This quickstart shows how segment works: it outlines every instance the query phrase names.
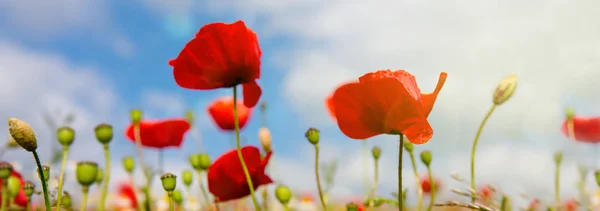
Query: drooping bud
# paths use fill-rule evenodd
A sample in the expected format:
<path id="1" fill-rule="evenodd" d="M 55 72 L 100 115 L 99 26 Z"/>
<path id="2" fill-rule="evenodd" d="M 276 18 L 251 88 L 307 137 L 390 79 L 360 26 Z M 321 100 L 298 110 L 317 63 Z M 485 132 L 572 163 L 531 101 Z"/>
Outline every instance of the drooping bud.
<path id="1" fill-rule="evenodd" d="M 194 154 L 189 157 L 189 160 L 192 166 L 195 170 L 208 170 L 211 164 L 210 156 L 208 154 L 204 153 L 196 153 L 198 154 Z"/>
<path id="2" fill-rule="evenodd" d="M 93 184 L 96 180 L 98 173 L 98 167 L 97 163 L 93 162 L 85 161 L 83 162 L 78 162 L 76 168 L 76 177 L 79 184 L 83 186 L 89 186 Z"/>
<path id="3" fill-rule="evenodd" d="M 565 112 L 567 120 L 572 120 L 575 116 L 575 112 L 574 108 L 570 107 L 566 109 Z"/>
<path id="4" fill-rule="evenodd" d="M 377 146 L 374 146 L 371 151 L 372 153 L 373 158 L 376 160 L 378 160 L 380 158 L 381 154 L 381 148 Z"/>
<path id="5" fill-rule="evenodd" d="M 174 191 L 176 187 L 176 176 L 170 173 L 167 173 L 160 177 L 162 184 L 162 185 L 165 191 L 170 192 Z"/>
<path id="6" fill-rule="evenodd" d="M 189 187 L 191 184 L 193 180 L 193 175 L 191 171 L 189 170 L 184 170 L 182 173 L 182 179 L 185 186 Z"/>
<path id="7" fill-rule="evenodd" d="M 307 132 L 305 134 L 306 137 L 311 144 L 315 145 L 319 143 L 320 135 L 320 131 L 314 128 L 309 128 Z"/>
<path id="8" fill-rule="evenodd" d="M 13 169 L 13 168 L 12 164 L 8 163 L 9 162 L 0 161 L 0 179 L 4 180 L 9 178 L 11 176 Z"/>
<path id="9" fill-rule="evenodd" d="M 432 159 L 432 155 L 431 151 L 430 151 L 426 150 L 428 151 L 423 151 L 420 156 L 422 161 L 426 166 L 430 166 Z"/>
<path id="10" fill-rule="evenodd" d="M 501 211 L 512 211 L 512 206 L 510 200 L 507 196 L 503 196 L 501 204 Z"/>
<path id="11" fill-rule="evenodd" d="M 101 124 L 95 127 L 95 135 L 97 140 L 102 144 L 109 144 L 113 138 L 113 128 L 111 125 L 107 124 Z"/>
<path id="12" fill-rule="evenodd" d="M 42 171 L 43 175 L 39 175 L 39 169 L 37 170 L 38 174 L 38 175 L 40 178 L 41 179 L 45 179 L 43 180 L 47 182 L 49 180 L 50 172 L 50 167 L 45 165 L 42 166 Z"/>
<path id="13" fill-rule="evenodd" d="M 62 127 L 57 130 L 57 138 L 60 144 L 64 146 L 70 146 L 73 142 L 75 138 L 75 132 L 72 128 L 68 127 Z"/>
<path id="14" fill-rule="evenodd" d="M 183 201 L 183 197 L 181 192 L 180 190 L 177 190 L 173 191 L 173 200 L 177 205 L 181 205 L 182 201 Z"/>
<path id="15" fill-rule="evenodd" d="M 20 146 L 26 150 L 31 152 L 37 150 L 37 140 L 35 134 L 33 130 L 29 124 L 21 120 L 14 118 L 10 118 L 8 121 L 9 132 L 12 137 Z"/>
<path id="16" fill-rule="evenodd" d="M 139 109 L 134 109 L 130 111 L 130 115 L 131 121 L 133 124 L 137 124 L 140 123 L 143 115 L 143 112 Z"/>
<path id="17" fill-rule="evenodd" d="M 10 176 L 8 179 L 8 196 L 12 198 L 17 196 L 21 187 L 21 183 L 19 178 L 15 176 Z"/>
<path id="18" fill-rule="evenodd" d="M 349 211 L 359 211 L 359 209 L 358 205 L 352 202 L 350 204 L 349 202 L 346 206 L 346 210 Z"/>
<path id="19" fill-rule="evenodd" d="M 129 156 L 122 158 L 122 164 L 127 173 L 132 174 L 135 168 L 135 161 L 133 157 Z"/>
<path id="20" fill-rule="evenodd" d="M 33 182 L 29 181 L 27 181 L 23 186 L 24 192 L 26 196 L 31 197 L 35 191 L 35 184 Z"/>
<path id="21" fill-rule="evenodd" d="M 283 205 L 287 205 L 291 199 L 292 195 L 291 191 L 287 186 L 283 185 L 280 185 L 276 187 L 275 191 L 275 195 L 279 202 Z"/>
<path id="22" fill-rule="evenodd" d="M 498 84 L 494 93 L 493 101 L 495 105 L 500 105 L 507 101 L 514 93 L 516 89 L 517 83 L 517 75 L 513 73 L 514 74 L 511 74 L 505 78 Z"/>
<path id="23" fill-rule="evenodd" d="M 99 168 L 98 168 L 96 177 L 96 181 L 94 181 L 98 184 L 102 184 L 103 179 L 104 175 L 103 169 Z"/>
<path id="24" fill-rule="evenodd" d="M 414 147 L 414 145 L 409 141 L 408 140 L 404 140 L 403 143 L 403 145 L 406 151 L 410 153 L 411 152 L 413 151 Z"/>
<path id="25" fill-rule="evenodd" d="M 557 151 L 554 155 L 554 161 L 556 164 L 560 164 L 562 162 L 563 156 L 563 152 L 559 151 L 558 153 Z"/>
<path id="26" fill-rule="evenodd" d="M 259 130 L 259 134 L 258 134 L 260 142 L 263 148 L 266 152 L 270 152 L 271 150 L 271 141 L 272 139 L 271 134 L 269 129 L 265 127 L 261 127 Z"/>

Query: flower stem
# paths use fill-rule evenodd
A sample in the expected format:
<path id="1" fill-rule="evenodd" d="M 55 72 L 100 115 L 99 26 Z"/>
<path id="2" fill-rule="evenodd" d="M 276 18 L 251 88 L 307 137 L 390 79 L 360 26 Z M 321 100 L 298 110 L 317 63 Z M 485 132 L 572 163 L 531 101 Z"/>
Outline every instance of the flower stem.
<path id="1" fill-rule="evenodd" d="M 175 210 L 174 207 L 173 192 L 171 191 L 168 192 L 169 204 L 169 211 L 173 211 Z"/>
<path id="2" fill-rule="evenodd" d="M 373 185 L 369 194 L 369 210 L 372 210 L 374 205 L 372 202 L 373 197 L 375 196 L 375 192 L 377 188 L 379 179 L 379 164 L 378 159 L 374 159 L 374 176 Z"/>
<path id="3" fill-rule="evenodd" d="M 233 86 L 233 102 L 234 100 L 233 107 L 233 112 L 235 129 L 236 141 L 236 145 L 238 157 L 242 166 L 249 188 L 251 197 L 255 208 L 255 211 L 259 211 L 261 210 L 254 193 L 255 191 L 254 189 L 252 180 L 245 162 L 241 149 L 240 132 L 238 115 L 237 110 L 237 86 Z"/>
<path id="4" fill-rule="evenodd" d="M 60 211 L 62 203 L 61 204 L 62 198 L 62 191 L 64 183 L 64 178 L 66 165 L 67 163 L 68 153 L 69 147 L 65 145 L 64 147 L 63 145 L 63 153 L 61 165 L 59 180 L 58 191 L 57 196 L 57 200 L 56 211 Z"/>
<path id="5" fill-rule="evenodd" d="M 421 211 L 422 209 L 423 191 L 423 190 L 420 184 L 419 179 L 416 162 L 415 161 L 414 153 L 411 151 L 409 151 L 410 159 L 411 159 L 411 163 L 413 170 L 414 175 L 415 177 L 417 192 L 418 196 L 417 207 L 417 211 Z"/>
<path id="6" fill-rule="evenodd" d="M 206 204 L 210 204 L 209 197 L 208 199 L 208 194 L 204 185 L 203 180 L 203 174 L 201 170 L 198 170 L 197 172 L 199 176 L 199 183 L 202 195 L 203 198 Z"/>
<path id="7" fill-rule="evenodd" d="M 103 185 L 102 189 L 100 205 L 99 204 L 100 211 L 104 211 L 105 210 L 105 206 L 107 195 L 108 189 L 108 185 L 110 181 L 110 153 L 109 146 L 108 144 L 104 144 L 103 149 L 104 149 L 105 163 L 105 172 Z"/>
<path id="8" fill-rule="evenodd" d="M 496 104 L 494 104 L 490 109 L 484 118 L 481 124 L 480 125 L 473 142 L 472 150 L 471 155 L 471 188 L 476 191 L 475 182 L 475 158 L 476 148 L 482 131 L 486 123 L 495 109 L 496 108 Z M 473 193 L 472 198 L 472 202 L 475 202 L 476 198 L 476 197 Z"/>
<path id="9" fill-rule="evenodd" d="M 555 175 L 555 196 L 556 206 L 557 210 L 561 210 L 560 207 L 560 170 L 561 162 L 556 162 Z"/>
<path id="10" fill-rule="evenodd" d="M 135 123 L 134 128 L 134 137 L 136 144 L 136 148 L 138 152 L 138 160 L 140 161 L 140 165 L 146 180 L 146 182 L 147 196 L 151 196 L 151 189 L 150 172 L 147 167 L 146 168 L 145 162 L 141 140 L 140 129 L 140 125 Z M 151 198 L 147 197 L 145 201 L 144 207 L 150 207 L 150 202 Z"/>
<path id="11" fill-rule="evenodd" d="M 314 144 L 315 150 L 315 173 L 318 191 L 321 204 L 322 207 L 324 211 L 328 210 L 327 209 L 327 206 L 324 199 L 320 180 L 319 171 L 319 148 L 318 144 Z"/>
<path id="12" fill-rule="evenodd" d="M 435 200 L 436 190 L 435 182 L 433 178 L 431 167 L 428 164 L 427 168 L 430 185 L 431 194 L 429 206 L 427 210 L 430 211 L 431 211 L 434 205 Z"/>
<path id="13" fill-rule="evenodd" d="M 2 194 L 2 203 L 0 209 L 0 211 L 6 211 L 7 204 L 8 200 L 8 178 L 7 178 L 2 181 L 2 190 L 1 188 Z"/>
<path id="14" fill-rule="evenodd" d="M 285 204 L 283 205 L 284 211 L 290 211 L 290 209 L 288 204 Z"/>
<path id="15" fill-rule="evenodd" d="M 80 208 L 80 211 L 85 211 L 87 207 L 87 200 L 88 196 L 89 188 L 88 186 L 83 186 L 82 189 L 82 196 Z"/>
<path id="16" fill-rule="evenodd" d="M 363 182 L 363 188 L 365 192 L 365 197 L 369 197 L 370 192 L 368 190 L 367 192 L 369 184 L 368 175 L 368 161 L 367 161 L 369 157 L 368 149 L 368 145 L 367 140 L 363 140 L 362 143 L 362 152 L 363 174 L 364 181 Z"/>
<path id="17" fill-rule="evenodd" d="M 143 206 L 141 206 L 140 199 L 140 198 L 136 192 L 138 191 L 134 191 L 134 195 L 137 206 L 138 204 L 137 209 L 139 211 L 144 211 Z M 128 173 L 129 178 L 131 185 L 131 187 L 135 190 L 137 190 L 137 188 L 133 175 L 133 173 Z"/>
<path id="18" fill-rule="evenodd" d="M 38 153 L 36 151 L 32 151 L 38 170 L 39 176 L 40 174 L 40 179 L 42 186 L 44 197 L 45 203 L 45 207 L 46 211 L 50 211 L 51 209 L 50 202 L 47 185 L 46 182 L 45 177 L 41 163 L 39 157 Z"/>
<path id="19" fill-rule="evenodd" d="M 404 135 L 403 134 L 399 134 L 400 138 L 399 150 L 398 171 L 398 203 L 400 211 L 404 211 L 403 190 L 402 178 L 403 150 Z"/>
<path id="20" fill-rule="evenodd" d="M 32 211 L 31 203 L 31 199 L 29 197 L 28 200 L 26 204 L 26 211 Z"/>

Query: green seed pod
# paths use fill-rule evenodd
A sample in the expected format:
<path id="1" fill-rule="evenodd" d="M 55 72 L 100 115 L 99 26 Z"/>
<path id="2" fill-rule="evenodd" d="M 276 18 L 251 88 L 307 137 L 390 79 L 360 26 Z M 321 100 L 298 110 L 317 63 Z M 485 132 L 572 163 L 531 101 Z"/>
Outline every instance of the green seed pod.
<path id="1" fill-rule="evenodd" d="M 170 173 L 167 173 L 160 177 L 162 184 L 162 185 L 165 191 L 170 192 L 176 189 L 176 176 Z"/>
<path id="2" fill-rule="evenodd" d="M 372 151 L 372 155 L 375 160 L 378 160 L 380 158 L 381 154 L 381 148 L 377 146 L 374 146 L 371 151 Z"/>
<path id="3" fill-rule="evenodd" d="M 318 144 L 320 139 L 320 131 L 314 128 L 309 128 L 307 132 L 306 131 L 305 136 L 310 143 L 314 145 Z"/>
<path id="4" fill-rule="evenodd" d="M 562 162 L 563 156 L 563 154 L 560 150 L 558 153 L 557 151 L 554 155 L 554 160 L 556 164 L 560 164 Z"/>
<path id="5" fill-rule="evenodd" d="M 414 146 L 410 141 L 406 140 L 404 140 L 403 143 L 405 150 L 409 152 L 412 152 L 414 148 Z"/>
<path id="6" fill-rule="evenodd" d="M 50 172 L 50 167 L 45 165 L 43 165 L 42 168 L 43 175 L 39 175 L 39 168 L 38 171 L 37 169 L 38 175 L 40 178 L 41 179 L 45 179 L 43 180 L 47 182 L 49 180 Z"/>
<path id="7" fill-rule="evenodd" d="M 183 197 L 181 192 L 180 190 L 177 190 L 173 191 L 173 200 L 177 205 L 181 205 L 182 201 L 183 201 Z"/>
<path id="8" fill-rule="evenodd" d="M 33 182 L 29 181 L 27 181 L 23 186 L 24 192 L 26 196 L 31 197 L 35 191 L 35 184 Z"/>
<path id="9" fill-rule="evenodd" d="M 189 157 L 189 160 L 192 166 L 195 170 L 208 170 L 211 164 L 210 156 L 208 154 L 204 153 L 197 153 L 199 154 L 194 154 Z"/>
<path id="10" fill-rule="evenodd" d="M 57 130 L 57 139 L 61 145 L 66 146 L 70 146 L 73 142 L 75 138 L 75 132 L 72 128 L 68 127 L 62 127 Z"/>
<path id="11" fill-rule="evenodd" d="M 9 163 L 8 162 L 0 161 L 0 179 L 4 180 L 5 179 L 9 178 L 11 175 L 13 170 L 13 166 Z"/>
<path id="12" fill-rule="evenodd" d="M 571 108 L 567 108 L 565 111 L 566 117 L 568 120 L 572 120 L 575 116 L 575 111 L 574 109 L 570 107 Z"/>
<path id="13" fill-rule="evenodd" d="M 64 206 L 70 208 L 72 205 L 72 199 L 69 193 L 65 191 L 63 191 L 63 196 L 62 194 L 61 202 L 62 206 Z"/>
<path id="14" fill-rule="evenodd" d="M 354 203 L 348 203 L 346 206 L 346 210 L 349 211 L 357 211 L 359 210 L 358 206 Z"/>
<path id="15" fill-rule="evenodd" d="M 15 176 L 10 176 L 8 179 L 8 196 L 12 198 L 17 196 L 21 187 L 21 182 L 19 178 Z"/>
<path id="16" fill-rule="evenodd" d="M 291 199 L 292 195 L 291 191 L 287 186 L 283 185 L 280 185 L 276 187 L 275 191 L 275 195 L 279 202 L 283 205 L 287 205 Z"/>
<path id="17" fill-rule="evenodd" d="M 122 164 L 124 168 L 129 174 L 133 173 L 133 172 L 135 168 L 135 161 L 133 157 L 129 156 L 122 158 Z"/>
<path id="18" fill-rule="evenodd" d="M 77 163 L 76 170 L 76 177 L 79 184 L 83 186 L 89 186 L 93 184 L 96 180 L 98 173 L 98 167 L 97 163 L 93 162 L 89 162 L 85 161 L 87 162 L 81 162 Z"/>
<path id="19" fill-rule="evenodd" d="M 431 151 L 423 151 L 420 156 L 423 163 L 427 166 L 429 166 L 432 160 L 432 155 Z"/>
<path id="20" fill-rule="evenodd" d="M 191 171 L 189 170 L 184 170 L 182 173 L 182 179 L 185 186 L 189 187 L 191 184 L 193 180 L 193 175 Z"/>
<path id="21" fill-rule="evenodd" d="M 134 109 L 130 111 L 130 115 L 131 121 L 133 124 L 137 124 L 140 123 L 143 115 L 143 112 L 139 109 Z"/>
<path id="22" fill-rule="evenodd" d="M 20 146 L 26 150 L 31 152 L 37 150 L 37 140 L 35 134 L 33 130 L 29 124 L 21 120 L 14 118 L 10 118 L 8 121 L 9 132 L 11 136 Z"/>
<path id="23" fill-rule="evenodd" d="M 104 175 L 103 169 L 99 168 L 98 168 L 96 177 L 96 181 L 94 181 L 98 184 L 102 184 L 103 179 Z"/>
<path id="24" fill-rule="evenodd" d="M 108 144 L 112 141 L 113 137 L 113 129 L 111 125 L 107 124 L 101 124 L 97 126 L 96 125 L 95 131 L 96 139 L 102 144 Z"/>

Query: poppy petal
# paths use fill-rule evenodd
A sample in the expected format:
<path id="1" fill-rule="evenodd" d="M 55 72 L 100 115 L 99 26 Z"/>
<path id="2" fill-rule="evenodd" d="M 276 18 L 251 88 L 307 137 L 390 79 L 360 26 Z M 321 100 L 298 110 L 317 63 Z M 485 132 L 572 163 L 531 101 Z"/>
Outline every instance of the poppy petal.
<path id="1" fill-rule="evenodd" d="M 585 142 L 590 143 L 600 143 L 600 117 L 592 117 L 588 118 L 584 117 L 575 117 L 573 120 L 573 124 L 574 136 L 577 141 Z M 568 122 L 569 121 L 565 120 L 562 125 L 562 131 L 565 136 L 568 137 L 570 136 L 568 129 Z"/>
<path id="2" fill-rule="evenodd" d="M 422 94 L 422 103 L 424 111 L 426 116 L 429 116 L 433 108 L 433 107 L 438 95 L 442 88 L 445 83 L 447 77 L 447 73 L 443 72 L 441 72 L 436 87 L 433 93 L 426 94 Z"/>
<path id="3" fill-rule="evenodd" d="M 333 100 L 333 96 L 328 96 L 326 99 L 326 104 L 327 110 L 328 110 L 330 115 L 334 118 L 334 120 L 336 119 L 335 108 L 334 110 Z"/>
<path id="4" fill-rule="evenodd" d="M 244 105 L 249 108 L 253 108 L 258 102 L 261 96 L 262 92 L 261 87 L 255 82 L 257 81 L 251 81 L 253 82 L 244 83 L 242 89 L 243 87 L 243 95 Z"/>
<path id="5" fill-rule="evenodd" d="M 363 85 L 359 83 L 351 83 L 340 86 L 334 93 L 332 99 L 335 111 L 344 115 L 337 116 L 337 120 L 338 126 L 343 133 L 350 138 L 359 140 L 369 138 L 383 133 L 383 128 L 380 119 L 383 119 L 380 114 L 376 113 L 376 110 L 369 108 L 367 102 L 371 102 L 372 98 L 363 88 Z"/>

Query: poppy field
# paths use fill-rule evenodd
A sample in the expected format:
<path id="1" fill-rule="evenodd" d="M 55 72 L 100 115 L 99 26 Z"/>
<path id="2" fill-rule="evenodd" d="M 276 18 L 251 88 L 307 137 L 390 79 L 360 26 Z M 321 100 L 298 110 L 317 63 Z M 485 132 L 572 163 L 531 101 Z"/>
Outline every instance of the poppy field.
<path id="1" fill-rule="evenodd" d="M 554 163 L 550 172 L 535 172 L 552 178 L 553 183 L 545 185 L 553 197 L 549 199 L 534 195 L 522 196 L 507 193 L 501 186 L 483 179 L 479 169 L 490 163 L 481 159 L 481 143 L 486 142 L 486 132 L 500 129 L 489 127 L 487 123 L 493 121 L 499 110 L 511 109 L 507 105 L 515 102 L 514 97 L 520 90 L 520 75 L 507 70 L 496 84 L 478 84 L 478 89 L 489 90 L 489 105 L 477 105 L 487 108 L 487 113 L 470 112 L 480 120 L 468 140 L 469 148 L 461 148 L 457 154 L 468 155 L 468 162 L 461 163 L 470 174 L 439 171 L 435 168 L 450 162 L 436 156 L 441 152 L 430 149 L 439 139 L 433 138 L 442 127 L 430 117 L 445 94 L 446 87 L 454 80 L 452 70 L 443 70 L 428 76 L 436 80 L 423 80 L 407 68 L 382 66 L 378 69 L 363 70 L 359 77 L 335 85 L 333 91 L 320 100 L 329 120 L 348 142 L 368 142 L 372 145 L 362 157 L 370 168 L 361 168 L 362 175 L 339 175 L 337 163 L 323 158 L 327 154 L 322 147 L 330 141 L 323 134 L 329 132 L 316 127 L 308 127 L 303 134 L 290 134 L 282 139 L 300 136 L 309 150 L 310 177 L 300 178 L 312 182 L 311 194 L 296 190 L 294 186 L 274 176 L 274 164 L 283 148 L 294 147 L 274 138 L 272 128 L 267 125 L 267 112 L 271 104 L 263 96 L 278 91 L 261 86 L 272 72 L 265 71 L 261 35 L 242 19 L 231 22 L 211 22 L 202 24 L 171 59 L 162 62 L 168 65 L 172 77 L 161 79 L 176 84 L 178 89 L 202 93 L 220 89 L 219 96 L 202 105 L 205 113 L 198 113 L 191 109 L 181 115 L 164 118 L 148 118 L 145 110 L 132 107 L 126 115 L 128 125 L 122 128 L 107 122 L 92 122 L 94 139 L 76 147 L 74 143 L 83 141 L 79 134 L 84 133 L 68 125 L 69 117 L 64 121 L 45 120 L 52 123 L 52 138 L 38 135 L 44 128 L 38 128 L 27 119 L 16 115 L 4 121 L 9 136 L 0 152 L 0 211 L 16 210 L 29 211 L 71 210 L 84 211 L 281 211 L 382 211 L 391 210 L 414 211 L 449 210 L 507 211 L 517 210 L 536 211 L 548 210 L 559 211 L 599 210 L 600 194 L 590 193 L 600 185 L 600 172 L 590 168 L 579 168 L 577 186 L 580 196 L 565 196 L 565 187 L 574 184 L 564 184 L 564 164 L 570 155 L 560 148 L 546 161 Z M 561 124 L 555 127 L 566 141 L 593 145 L 600 142 L 600 118 L 579 115 L 574 108 L 568 107 L 561 114 Z M 201 135 L 194 132 L 202 115 L 210 120 L 210 129 L 231 136 L 231 147 L 220 154 L 209 153 L 210 143 L 199 149 L 184 149 L 195 153 L 187 154 L 180 148 L 187 139 L 199 139 Z M 346 177 L 364 177 L 368 184 L 363 192 L 350 198 L 335 198 L 332 189 L 337 185 L 335 180 Z M 71 162 L 72 153 L 86 152 L 87 148 L 101 148 L 101 158 L 92 157 Z M 60 148 L 49 158 L 40 156 L 44 142 L 55 142 Z M 114 156 L 120 149 L 114 142 L 123 141 L 135 147 L 128 156 Z M 168 147 L 187 158 L 173 162 L 163 155 Z M 391 138 L 396 149 L 375 141 L 376 136 Z M 27 155 L 27 161 L 3 155 L 5 151 Z M 259 130 L 248 130 L 251 121 L 260 121 Z M 183 171 L 170 171 L 171 164 L 187 166 Z M 394 158 L 393 165 L 381 161 L 384 154 Z M 501 171 L 516 172 L 528 167 L 515 166 Z M 19 168 L 20 163 L 33 163 L 34 169 Z M 116 171 L 124 171 L 127 178 L 114 178 Z M 393 177 L 394 187 L 381 181 L 385 178 Z M 340 159 L 353 159 L 359 155 L 345 154 Z M 73 166 L 73 177 L 68 177 L 69 166 Z M 76 182 L 77 188 L 67 187 L 68 182 Z M 147 163 L 148 158 L 158 160 L 158 164 Z M 285 166 L 293 175 L 295 166 Z M 148 150 L 157 151 L 159 156 L 148 154 Z M 444 181 L 444 175 L 450 175 L 451 181 Z M 509 159 L 500 154 L 497 159 Z M 28 176 L 29 169 L 35 173 Z"/>

